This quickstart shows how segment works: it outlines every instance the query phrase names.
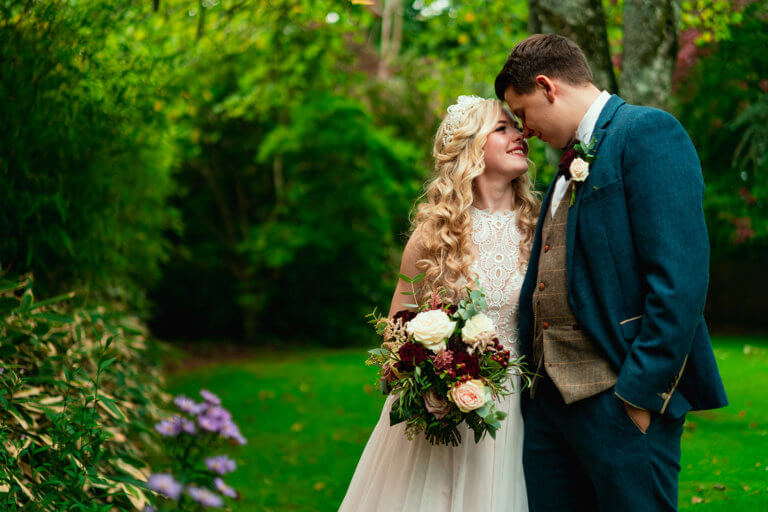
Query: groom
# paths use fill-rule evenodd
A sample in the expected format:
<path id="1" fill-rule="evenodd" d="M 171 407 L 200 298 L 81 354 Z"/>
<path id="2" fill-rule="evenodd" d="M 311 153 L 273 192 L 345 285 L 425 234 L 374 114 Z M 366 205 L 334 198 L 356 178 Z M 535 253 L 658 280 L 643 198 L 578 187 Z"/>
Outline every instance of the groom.
<path id="1" fill-rule="evenodd" d="M 562 36 L 536 34 L 517 44 L 495 81 L 495 92 L 523 122 L 526 137 L 535 136 L 557 149 L 565 149 L 575 142 L 592 145 L 588 173 L 574 155 L 589 162 L 588 154 L 566 153 L 559 172 L 544 201 L 520 298 L 519 333 L 522 349 L 537 377 L 524 399 L 525 426 L 524 463 L 531 512 L 603 511 L 640 512 L 676 510 L 682 429 L 686 411 L 724 407 L 727 402 L 702 314 L 708 286 L 709 244 L 702 206 L 704 187 L 699 160 L 690 139 L 676 118 L 658 109 L 629 105 L 617 96 L 598 89 L 580 47 Z"/>

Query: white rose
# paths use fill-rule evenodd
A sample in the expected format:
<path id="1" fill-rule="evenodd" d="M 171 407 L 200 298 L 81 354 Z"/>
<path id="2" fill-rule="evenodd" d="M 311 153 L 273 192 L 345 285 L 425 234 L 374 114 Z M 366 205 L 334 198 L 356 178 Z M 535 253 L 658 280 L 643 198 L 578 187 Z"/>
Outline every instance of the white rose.
<path id="1" fill-rule="evenodd" d="M 431 310 L 419 313 L 410 321 L 406 324 L 406 330 L 413 335 L 415 340 L 419 342 L 431 351 L 436 352 L 446 347 L 446 339 L 453 333 L 456 323 L 455 321 L 451 321 L 448 315 L 441 310 Z"/>
<path id="2" fill-rule="evenodd" d="M 477 379 L 473 379 L 452 388 L 449 392 L 449 397 L 457 406 L 461 411 L 465 413 L 481 408 L 489 400 L 489 395 L 486 388 L 481 380 Z"/>
<path id="3" fill-rule="evenodd" d="M 482 313 L 479 313 L 470 318 L 462 329 L 462 336 L 465 342 L 472 342 L 477 341 L 478 336 L 484 333 L 488 333 L 495 334 L 495 327 L 493 322 L 489 317 Z"/>
<path id="4" fill-rule="evenodd" d="M 571 163 L 569 169 L 573 180 L 578 182 L 582 182 L 586 180 L 589 175 L 589 163 L 583 159 L 576 157 Z"/>

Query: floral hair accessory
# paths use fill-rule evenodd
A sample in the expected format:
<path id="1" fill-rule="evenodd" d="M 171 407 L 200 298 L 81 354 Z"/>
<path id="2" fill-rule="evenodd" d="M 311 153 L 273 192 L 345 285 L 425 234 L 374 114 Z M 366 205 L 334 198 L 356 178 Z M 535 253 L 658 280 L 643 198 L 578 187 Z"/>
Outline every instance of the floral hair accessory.
<path id="1" fill-rule="evenodd" d="M 455 131 L 462 123 L 467 112 L 474 107 L 486 99 L 473 95 L 462 95 L 457 98 L 456 103 L 448 107 L 447 112 L 448 112 L 445 123 L 443 141 L 446 146 L 452 139 Z"/>

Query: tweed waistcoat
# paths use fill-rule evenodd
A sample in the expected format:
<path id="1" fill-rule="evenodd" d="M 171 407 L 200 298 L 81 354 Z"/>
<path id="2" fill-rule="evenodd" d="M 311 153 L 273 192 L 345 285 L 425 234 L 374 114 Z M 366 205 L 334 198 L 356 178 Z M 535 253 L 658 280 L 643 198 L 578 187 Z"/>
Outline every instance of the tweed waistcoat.
<path id="1" fill-rule="evenodd" d="M 568 301 L 566 269 L 566 228 L 573 183 L 571 183 L 557 208 L 554 218 L 548 211 L 544 218 L 542 229 L 542 248 L 540 252 L 537 282 L 533 296 L 534 324 L 533 358 L 537 376 L 543 376 L 542 370 L 546 371 L 567 404 L 592 396 L 613 386 L 617 380 L 617 374 L 607 361 L 600 348 L 592 341 L 574 316 Z M 535 384 L 531 389 L 531 396 L 535 395 Z"/>

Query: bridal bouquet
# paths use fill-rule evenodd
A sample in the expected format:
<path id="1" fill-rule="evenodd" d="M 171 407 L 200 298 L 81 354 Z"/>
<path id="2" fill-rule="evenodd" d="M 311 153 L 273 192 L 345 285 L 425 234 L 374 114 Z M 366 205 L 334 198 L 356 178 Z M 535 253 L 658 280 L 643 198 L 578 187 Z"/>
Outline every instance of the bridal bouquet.
<path id="1" fill-rule="evenodd" d="M 475 442 L 479 442 L 486 432 L 493 437 L 507 414 L 496 409 L 494 401 L 513 392 L 511 374 L 517 371 L 528 385 L 530 381 L 521 358 L 510 359 L 510 352 L 499 343 L 492 320 L 483 313 L 486 309 L 485 295 L 478 282 L 478 289 L 467 289 L 467 298 L 454 304 L 446 300 L 438 290 L 423 304 L 403 304 L 418 311 L 402 310 L 391 318 L 372 313 L 371 322 L 383 340 L 381 347 L 370 351 L 368 364 L 380 367 L 380 388 L 383 393 L 398 396 L 391 406 L 390 425 L 406 422 L 410 440 L 422 432 L 432 444 L 458 445 L 462 439 L 457 427 L 464 421 L 474 432 Z M 401 279 L 411 283 L 412 291 L 406 294 L 416 296 L 414 284 L 425 276 L 421 274 L 412 278 L 400 274 Z"/>

